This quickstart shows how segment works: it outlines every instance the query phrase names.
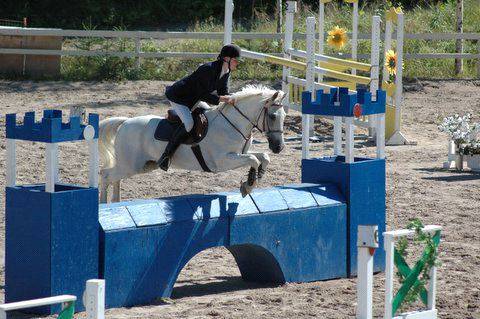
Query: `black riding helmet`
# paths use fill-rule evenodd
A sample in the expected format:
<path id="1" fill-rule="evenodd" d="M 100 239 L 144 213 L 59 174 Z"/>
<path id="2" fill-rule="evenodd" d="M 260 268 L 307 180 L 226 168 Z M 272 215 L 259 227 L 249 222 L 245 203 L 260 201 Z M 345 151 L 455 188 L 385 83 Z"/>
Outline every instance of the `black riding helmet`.
<path id="1" fill-rule="evenodd" d="M 223 46 L 220 53 L 218 57 L 218 59 L 222 59 L 223 57 L 238 58 L 239 58 L 241 54 L 241 50 L 240 47 L 234 44 L 228 44 Z"/>
<path id="2" fill-rule="evenodd" d="M 241 51 L 240 47 L 234 44 L 228 44 L 223 46 L 220 53 L 218 57 L 218 60 L 222 60 L 224 57 L 237 58 L 237 59 L 240 57 Z M 228 70 L 230 73 L 230 59 L 228 62 Z"/>

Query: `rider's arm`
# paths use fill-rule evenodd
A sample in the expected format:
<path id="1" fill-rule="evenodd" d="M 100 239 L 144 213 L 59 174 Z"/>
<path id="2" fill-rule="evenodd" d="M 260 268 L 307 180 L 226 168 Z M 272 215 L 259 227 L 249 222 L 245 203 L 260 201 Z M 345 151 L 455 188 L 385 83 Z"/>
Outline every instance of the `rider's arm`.
<path id="1" fill-rule="evenodd" d="M 228 84 L 230 73 L 228 73 L 223 79 L 221 85 L 221 86 L 217 91 L 217 92 L 219 96 L 229 95 L 229 91 Z"/>
<path id="2" fill-rule="evenodd" d="M 195 72 L 195 82 L 198 91 L 204 93 L 200 96 L 200 100 L 214 105 L 219 105 L 220 101 L 219 95 L 215 94 L 209 92 L 209 89 L 205 85 L 208 79 L 211 75 L 212 69 L 205 65 L 201 65 Z"/>

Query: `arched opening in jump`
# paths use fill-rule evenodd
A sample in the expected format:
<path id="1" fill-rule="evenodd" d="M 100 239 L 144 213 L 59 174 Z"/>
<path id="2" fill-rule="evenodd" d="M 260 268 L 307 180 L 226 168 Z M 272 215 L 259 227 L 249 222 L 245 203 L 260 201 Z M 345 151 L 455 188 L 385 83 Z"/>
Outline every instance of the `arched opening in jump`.
<path id="1" fill-rule="evenodd" d="M 216 247 L 207 249 L 202 251 L 189 260 L 187 264 L 181 270 L 175 282 L 171 296 L 173 299 L 196 296 L 210 295 L 232 291 L 269 287 L 275 286 L 285 282 L 283 273 L 278 263 L 270 252 L 261 246 L 246 244 L 226 247 Z"/>

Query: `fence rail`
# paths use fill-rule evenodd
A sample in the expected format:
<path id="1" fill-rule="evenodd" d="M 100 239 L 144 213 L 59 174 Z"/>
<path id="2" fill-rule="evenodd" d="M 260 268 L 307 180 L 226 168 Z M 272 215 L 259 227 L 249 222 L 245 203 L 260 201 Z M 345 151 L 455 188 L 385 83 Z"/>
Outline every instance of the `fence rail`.
<path id="1" fill-rule="evenodd" d="M 136 42 L 135 50 L 123 52 L 96 50 L 49 50 L 0 48 L 0 54 L 42 55 L 59 56 L 110 56 L 132 58 L 209 58 L 216 57 L 218 53 L 204 52 L 141 52 L 140 41 L 148 39 L 153 40 L 184 39 L 206 39 L 223 41 L 224 32 L 171 32 L 149 31 L 122 31 L 100 30 L 72 30 L 5 27 L 0 26 L 0 36 L 55 36 L 67 38 L 114 38 L 129 39 Z M 478 53 L 405 53 L 404 58 L 408 60 L 417 59 L 473 59 L 478 60 L 477 65 L 478 76 L 480 77 L 480 33 L 424 33 L 420 34 L 405 34 L 405 40 L 412 40 L 444 41 L 453 40 L 477 41 Z M 283 33 L 268 33 L 234 32 L 233 39 L 254 40 L 262 39 L 279 40 L 283 39 Z M 358 34 L 358 40 L 371 40 L 371 34 Z M 304 40 L 306 35 L 302 33 L 295 33 L 293 36 L 294 40 Z M 369 58 L 368 54 L 358 54 L 358 59 Z M 349 58 L 350 54 L 342 54 L 341 58 Z M 268 53 L 276 56 L 280 53 Z"/>

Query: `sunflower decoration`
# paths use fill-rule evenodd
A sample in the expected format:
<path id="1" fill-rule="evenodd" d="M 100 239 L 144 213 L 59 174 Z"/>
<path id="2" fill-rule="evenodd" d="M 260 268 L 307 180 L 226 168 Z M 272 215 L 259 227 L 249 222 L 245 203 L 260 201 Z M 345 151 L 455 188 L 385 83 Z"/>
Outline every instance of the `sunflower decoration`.
<path id="1" fill-rule="evenodd" d="M 348 40 L 347 33 L 346 29 L 335 26 L 333 29 L 328 32 L 328 36 L 327 41 L 328 44 L 338 50 L 342 49 L 345 45 Z"/>
<path id="2" fill-rule="evenodd" d="M 385 66 L 390 76 L 394 76 L 396 75 L 397 61 L 397 55 L 393 50 L 389 50 L 386 52 L 385 59 Z"/>

